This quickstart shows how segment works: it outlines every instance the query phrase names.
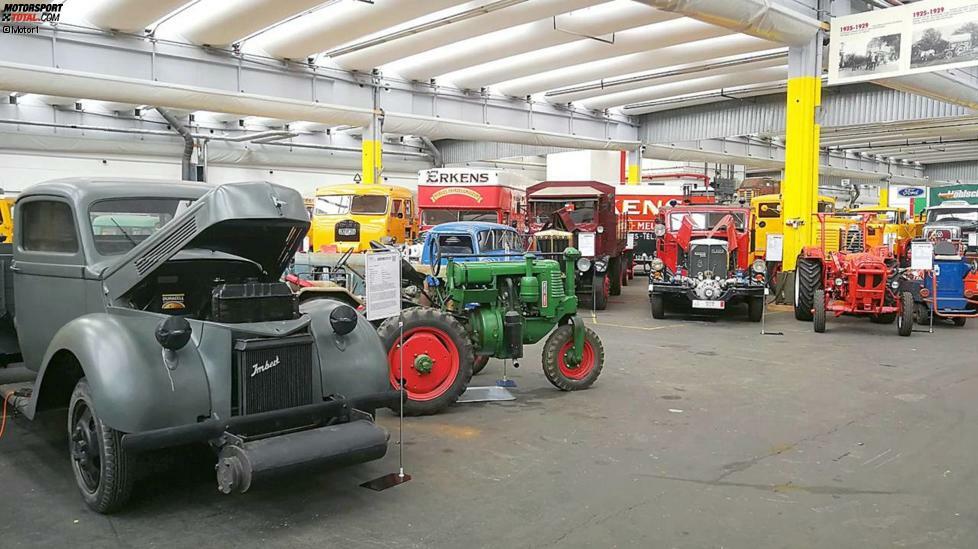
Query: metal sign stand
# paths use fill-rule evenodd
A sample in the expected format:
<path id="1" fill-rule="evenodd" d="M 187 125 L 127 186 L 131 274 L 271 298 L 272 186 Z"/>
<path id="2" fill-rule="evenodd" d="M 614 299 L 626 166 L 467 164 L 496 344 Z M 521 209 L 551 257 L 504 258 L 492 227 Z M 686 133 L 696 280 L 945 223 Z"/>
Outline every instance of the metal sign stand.
<path id="1" fill-rule="evenodd" d="M 766 332 L 766 311 L 768 303 L 767 302 L 767 297 L 770 293 L 768 288 L 765 288 L 764 295 L 765 296 L 763 302 L 761 324 L 761 328 L 760 335 L 777 336 L 784 336 L 783 332 Z"/>
<path id="2" fill-rule="evenodd" d="M 405 473 L 403 458 L 403 432 L 404 404 L 406 385 L 403 373 L 403 337 L 404 333 L 403 310 L 398 310 L 398 323 L 399 335 L 398 339 L 399 359 L 398 371 L 399 391 L 398 430 L 398 472 L 385 475 L 363 483 L 359 486 L 376 491 L 382 491 L 407 482 L 412 479 L 411 475 Z M 399 266 L 402 259 L 401 252 L 397 251 Z"/>
<path id="3" fill-rule="evenodd" d="M 507 360 L 503 360 L 503 379 L 497 380 L 495 386 L 468 387 L 459 398 L 458 403 L 464 403 L 514 401 L 516 398 L 506 387 L 516 388 L 516 382 L 507 378 Z"/>

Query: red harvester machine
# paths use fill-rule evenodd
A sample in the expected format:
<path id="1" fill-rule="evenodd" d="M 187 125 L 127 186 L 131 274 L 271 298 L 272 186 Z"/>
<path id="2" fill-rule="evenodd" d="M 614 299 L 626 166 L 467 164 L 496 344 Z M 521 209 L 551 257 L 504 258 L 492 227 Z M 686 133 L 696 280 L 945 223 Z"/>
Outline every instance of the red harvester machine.
<path id="1" fill-rule="evenodd" d="M 914 314 L 914 301 L 912 293 L 902 289 L 898 261 L 888 246 L 866 247 L 867 224 L 872 214 L 867 214 L 843 224 L 837 217 L 831 220 L 831 229 L 827 229 L 826 218 L 831 214 L 817 214 L 820 223 L 821 245 L 804 247 L 798 258 L 795 279 L 795 316 L 797 320 L 813 321 L 814 332 L 821 333 L 825 331 L 826 317 L 830 313 L 837 317 L 842 315 L 867 316 L 875 323 L 890 324 L 896 320 L 899 335 L 908 337 L 912 333 Z M 826 252 L 826 230 L 839 230 L 840 251 Z"/>

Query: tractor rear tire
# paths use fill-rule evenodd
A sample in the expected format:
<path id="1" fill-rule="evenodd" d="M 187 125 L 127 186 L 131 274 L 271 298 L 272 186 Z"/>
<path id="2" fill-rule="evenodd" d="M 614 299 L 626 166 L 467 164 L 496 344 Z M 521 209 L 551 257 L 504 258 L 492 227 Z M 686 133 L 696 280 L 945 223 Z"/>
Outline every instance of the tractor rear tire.
<path id="1" fill-rule="evenodd" d="M 603 367 L 605 354 L 602 342 L 590 328 L 584 327 L 585 332 L 584 349 L 581 364 L 572 367 L 565 362 L 564 354 L 573 347 L 573 328 L 569 323 L 555 329 L 545 343 L 542 355 L 542 363 L 545 375 L 550 383 L 562 391 L 573 391 L 587 389 L 597 380 Z"/>
<path id="2" fill-rule="evenodd" d="M 490 358 L 488 355 L 476 355 L 474 360 L 473 367 L 473 375 L 480 373 L 487 365 Z"/>
<path id="3" fill-rule="evenodd" d="M 621 295 L 623 274 L 621 257 L 610 259 L 609 269 L 605 276 L 609 276 L 610 287 L 609 292 L 611 296 L 617 296 Z"/>
<path id="4" fill-rule="evenodd" d="M 451 315 L 438 309 L 422 307 L 405 309 L 402 315 L 404 340 L 401 344 L 405 349 L 403 360 L 404 379 L 407 380 L 404 407 L 404 414 L 410 416 L 432 415 L 439 412 L 456 402 L 466 388 L 473 374 L 474 355 L 472 344 L 464 327 Z M 401 335 L 397 317 L 392 317 L 378 327 L 378 334 L 387 352 L 390 372 L 389 379 L 394 390 L 399 390 L 400 362 L 401 358 L 397 352 Z M 420 363 L 427 373 L 418 368 L 418 354 L 428 356 L 428 363 Z"/>
<path id="5" fill-rule="evenodd" d="M 822 287 L 822 266 L 819 260 L 803 258 L 799 257 L 796 264 L 795 279 L 794 315 L 797 320 L 804 321 L 813 321 L 813 308 L 815 303 L 814 292 Z"/>
<path id="6" fill-rule="evenodd" d="M 608 296 L 609 291 L 608 284 L 607 273 L 602 274 L 597 274 L 593 275 L 591 297 L 591 306 L 592 310 L 604 310 L 607 308 Z"/>
<path id="7" fill-rule="evenodd" d="M 650 297 L 651 307 L 651 314 L 654 319 L 665 319 L 665 300 L 663 295 L 659 294 L 655 294 Z"/>
<path id="8" fill-rule="evenodd" d="M 897 318 L 898 335 L 906 337 L 912 335 L 914 320 L 914 303 L 913 294 L 908 291 L 900 293 L 901 308 Z"/>
<path id="9" fill-rule="evenodd" d="M 814 302 L 813 325 L 814 331 L 817 333 L 824 333 L 826 328 L 826 312 L 825 291 L 821 289 L 816 289 L 813 295 Z"/>
<path id="10" fill-rule="evenodd" d="M 958 327 L 962 327 L 966 325 L 967 318 L 963 317 L 953 317 L 952 320 L 953 324 Z"/>
<path id="11" fill-rule="evenodd" d="M 748 300 L 748 317 L 751 322 L 759 322 L 762 320 L 765 303 L 764 297 L 755 297 Z"/>

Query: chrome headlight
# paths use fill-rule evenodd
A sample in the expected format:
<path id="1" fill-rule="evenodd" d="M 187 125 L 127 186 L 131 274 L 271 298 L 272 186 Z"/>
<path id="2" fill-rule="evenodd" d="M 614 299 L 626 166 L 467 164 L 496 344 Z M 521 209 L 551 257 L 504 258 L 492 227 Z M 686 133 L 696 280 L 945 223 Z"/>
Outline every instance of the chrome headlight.
<path id="1" fill-rule="evenodd" d="M 602 234 L 605 230 L 603 226 L 598 226 L 596 230 L 596 231 L 598 234 Z"/>
<path id="2" fill-rule="evenodd" d="M 756 259 L 752 264 L 752 271 L 758 274 L 762 274 L 766 272 L 766 265 L 765 261 L 761 259 Z"/>
<path id="3" fill-rule="evenodd" d="M 664 224 L 656 224 L 654 227 L 654 233 L 657 237 L 661 237 L 665 235 L 666 233 L 666 228 Z"/>
<path id="4" fill-rule="evenodd" d="M 594 264 L 595 268 L 595 272 L 602 273 L 606 271 L 608 266 L 607 262 L 603 260 L 596 260 Z"/>
<path id="5" fill-rule="evenodd" d="M 589 270 L 591 266 L 591 262 L 590 259 L 582 257 L 577 260 L 576 265 L 577 269 L 583 272 Z"/>
<path id="6" fill-rule="evenodd" d="M 898 280 L 895 280 L 891 282 L 891 288 L 895 290 L 899 288 L 900 285 Z"/>
<path id="7" fill-rule="evenodd" d="M 656 258 L 651 261 L 651 270 L 658 272 L 664 270 L 664 262 L 661 258 Z"/>
<path id="8" fill-rule="evenodd" d="M 844 280 L 841 278 L 836 278 L 835 281 L 835 285 L 840 287 L 844 284 Z"/>

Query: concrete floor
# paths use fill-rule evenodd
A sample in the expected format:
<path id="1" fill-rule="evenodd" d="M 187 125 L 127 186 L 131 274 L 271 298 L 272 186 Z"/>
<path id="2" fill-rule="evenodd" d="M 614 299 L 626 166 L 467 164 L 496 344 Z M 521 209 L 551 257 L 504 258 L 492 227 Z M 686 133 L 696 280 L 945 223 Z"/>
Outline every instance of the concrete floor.
<path id="1" fill-rule="evenodd" d="M 978 547 L 978 359 L 978 322 L 963 328 L 937 326 L 934 333 L 898 338 L 895 326 L 878 326 L 861 319 L 830 319 L 828 333 L 821 336 L 783 310 L 770 313 L 767 328 L 783 336 L 762 336 L 741 310 L 718 319 L 650 319 L 644 286 L 636 284 L 590 322 L 602 337 L 608 355 L 603 375 L 590 391 L 562 394 L 548 385 L 539 367 L 540 346 L 531 347 L 522 368 L 515 372 L 517 401 L 506 403 L 458 405 L 442 415 L 405 421 L 405 460 L 414 481 L 378 494 L 357 484 L 397 469 L 396 448 L 382 461 L 333 472 L 288 479 L 232 498 L 217 493 L 207 459 L 199 456 L 169 456 L 137 489 L 130 510 L 107 518 L 88 511 L 75 491 L 65 450 L 62 417 L 45 418 L 39 425 L 15 420 L 0 443 L 0 546 L 107 547 L 744 547 Z M 489 385 L 501 374 L 501 363 L 494 362 L 473 383 Z M 381 423 L 395 429 L 397 420 L 385 414 Z"/>

